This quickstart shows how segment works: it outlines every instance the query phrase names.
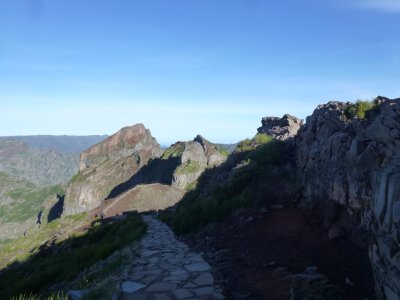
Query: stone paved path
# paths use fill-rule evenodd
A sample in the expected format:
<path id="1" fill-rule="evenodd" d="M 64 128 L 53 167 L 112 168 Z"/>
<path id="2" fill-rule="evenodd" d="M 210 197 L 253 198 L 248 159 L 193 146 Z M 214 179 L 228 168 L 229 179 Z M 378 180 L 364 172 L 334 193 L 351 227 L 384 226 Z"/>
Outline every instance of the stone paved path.
<path id="1" fill-rule="evenodd" d="M 214 286 L 214 280 L 211 272 L 211 268 L 203 259 L 200 254 L 193 253 L 188 246 L 177 240 L 174 234 L 168 226 L 150 216 L 144 216 L 144 219 L 149 226 L 147 231 L 141 240 L 138 251 L 138 255 L 133 262 L 133 267 L 126 280 L 122 282 L 121 287 L 122 294 L 121 299 L 126 300 L 142 299 L 155 300 L 182 299 L 223 299 L 221 291 Z"/>

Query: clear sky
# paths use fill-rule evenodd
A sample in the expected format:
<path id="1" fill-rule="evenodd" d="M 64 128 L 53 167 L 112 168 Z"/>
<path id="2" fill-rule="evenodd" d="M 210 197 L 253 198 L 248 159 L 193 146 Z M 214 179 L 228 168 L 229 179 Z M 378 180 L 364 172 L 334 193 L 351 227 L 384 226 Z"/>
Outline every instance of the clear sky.
<path id="1" fill-rule="evenodd" d="M 168 145 L 177 140 L 190 140 L 198 133 L 215 142 L 234 142 L 254 135 L 262 117 L 272 115 L 279 116 L 288 113 L 304 118 L 312 113 L 317 105 L 331 100 L 352 101 L 361 98 L 371 99 L 378 95 L 400 98 L 400 1 L 392 0 L 135 0 L 0 0 L 0 135 L 53 134 L 111 134 L 122 127 L 142 122 L 162 144 Z"/>

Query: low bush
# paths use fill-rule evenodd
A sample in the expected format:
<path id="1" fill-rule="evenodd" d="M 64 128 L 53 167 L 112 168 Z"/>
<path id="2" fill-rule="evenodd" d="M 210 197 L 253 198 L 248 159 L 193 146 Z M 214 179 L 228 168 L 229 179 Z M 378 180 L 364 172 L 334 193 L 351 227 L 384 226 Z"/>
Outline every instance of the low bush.
<path id="1" fill-rule="evenodd" d="M 366 115 L 366 113 L 372 109 L 377 105 L 374 101 L 362 100 L 357 100 L 357 102 L 353 104 L 350 104 L 345 110 L 345 116 L 349 119 L 357 118 L 360 119 L 364 119 Z"/>

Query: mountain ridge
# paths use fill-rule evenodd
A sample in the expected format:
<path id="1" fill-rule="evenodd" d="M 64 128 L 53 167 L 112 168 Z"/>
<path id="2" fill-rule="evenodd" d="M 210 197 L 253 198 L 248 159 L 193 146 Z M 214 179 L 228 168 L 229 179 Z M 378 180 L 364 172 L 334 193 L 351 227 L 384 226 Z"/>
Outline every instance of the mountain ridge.
<path id="1" fill-rule="evenodd" d="M 21 141 L 26 143 L 30 146 L 42 149 L 46 149 L 55 150 L 62 153 L 79 153 L 85 150 L 91 146 L 103 140 L 109 136 L 107 135 L 89 135 L 85 136 L 73 135 L 24 135 L 20 136 L 0 136 L 0 140 L 10 140 Z"/>

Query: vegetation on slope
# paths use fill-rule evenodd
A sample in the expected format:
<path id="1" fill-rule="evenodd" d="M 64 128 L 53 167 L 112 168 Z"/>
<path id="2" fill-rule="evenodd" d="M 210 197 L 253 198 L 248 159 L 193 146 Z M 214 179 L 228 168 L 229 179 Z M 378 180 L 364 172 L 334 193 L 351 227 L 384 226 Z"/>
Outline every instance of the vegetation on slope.
<path id="1" fill-rule="evenodd" d="M 68 238 L 70 233 L 76 228 L 82 226 L 90 221 L 85 213 L 81 213 L 79 214 L 71 215 L 64 218 L 55 220 L 49 223 L 43 224 L 40 228 L 36 226 L 30 229 L 26 236 L 22 236 L 16 239 L 3 240 L 0 246 L 0 270 L 17 261 L 25 261 L 33 254 L 37 253 L 41 245 L 52 238 L 54 236 L 60 236 L 59 240 Z"/>
<path id="2" fill-rule="evenodd" d="M 196 188 L 188 192 L 175 208 L 162 213 L 160 218 L 171 225 L 174 231 L 180 234 L 185 234 L 196 231 L 208 224 L 218 220 L 227 215 L 237 208 L 246 207 L 264 201 L 267 194 L 273 189 L 275 180 L 284 177 L 295 185 L 294 175 L 281 166 L 286 165 L 287 157 L 286 147 L 283 142 L 274 139 L 264 134 L 259 134 L 252 139 L 245 140 L 238 144 L 237 150 L 229 156 L 227 162 L 216 168 L 206 170 L 200 178 Z"/>
<path id="3" fill-rule="evenodd" d="M 17 188 L 7 193 L 7 196 L 11 197 L 14 201 L 7 205 L 0 205 L 0 219 L 4 222 L 21 222 L 25 221 L 30 218 L 35 218 L 39 212 L 43 210 L 45 201 L 49 199 L 49 197 L 55 197 L 57 194 L 62 195 L 64 194 L 64 188 L 58 185 L 56 186 L 47 187 L 42 189 L 34 187 L 22 188 Z"/>
<path id="4" fill-rule="evenodd" d="M 178 174 L 183 174 L 194 173 L 199 172 L 199 171 L 204 169 L 204 167 L 200 166 L 200 164 L 198 162 L 189 160 L 185 163 L 177 167 L 174 173 L 180 175 Z"/>
<path id="5" fill-rule="evenodd" d="M 165 150 L 161 157 L 161 159 L 168 159 L 172 157 L 178 157 L 182 154 L 185 149 L 184 148 L 184 143 L 178 142 L 177 142 Z"/>
<path id="6" fill-rule="evenodd" d="M 32 183 L 23 179 L 16 178 L 7 174 L 0 172 L 0 225 L 2 229 L 0 233 L 0 239 L 13 238 L 20 235 L 29 228 L 29 232 L 32 226 L 36 223 L 38 215 L 41 211 L 41 220 L 44 220 L 50 208 L 57 200 L 56 194 L 63 195 L 65 190 L 60 185 L 41 188 L 36 186 Z"/>
<path id="7" fill-rule="evenodd" d="M 217 145 L 217 149 L 220 154 L 227 157 L 232 151 L 228 151 L 230 150 L 221 145 Z"/>
<path id="8" fill-rule="evenodd" d="M 56 241 L 49 246 L 43 248 L 35 254 L 24 261 L 19 261 L 15 262 L 0 272 L 0 292 L 1 298 L 7 298 L 24 294 L 46 294 L 46 289 L 57 283 L 66 282 L 75 278 L 80 272 L 101 260 L 105 259 L 118 249 L 120 249 L 138 239 L 146 231 L 146 225 L 137 213 L 131 213 L 124 220 L 116 221 L 106 224 L 100 225 L 100 222 L 95 222 L 91 228 L 86 232 L 82 233 L 77 233 L 68 239 L 61 241 Z M 47 225 L 54 226 L 53 222 Z"/>
<path id="9" fill-rule="evenodd" d="M 345 110 L 345 116 L 349 119 L 354 119 L 355 117 L 359 119 L 364 119 L 366 115 L 367 112 L 371 110 L 377 106 L 377 103 L 374 101 L 363 100 L 359 100 L 355 102 L 357 103 L 351 103 Z"/>

